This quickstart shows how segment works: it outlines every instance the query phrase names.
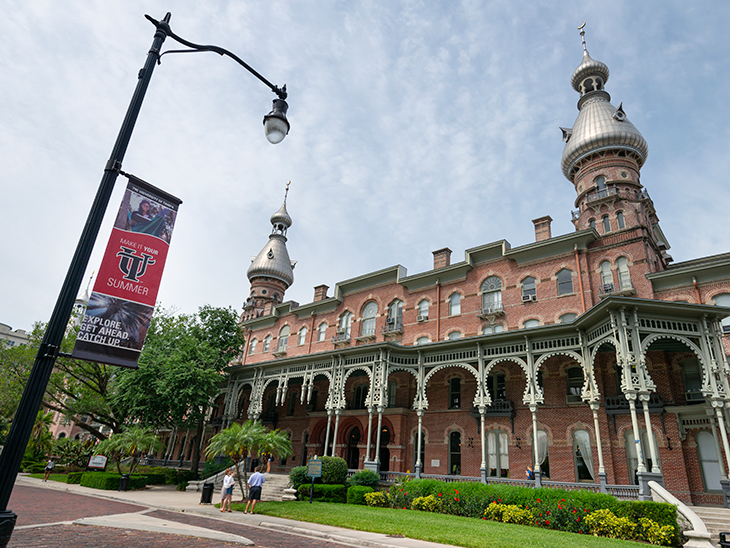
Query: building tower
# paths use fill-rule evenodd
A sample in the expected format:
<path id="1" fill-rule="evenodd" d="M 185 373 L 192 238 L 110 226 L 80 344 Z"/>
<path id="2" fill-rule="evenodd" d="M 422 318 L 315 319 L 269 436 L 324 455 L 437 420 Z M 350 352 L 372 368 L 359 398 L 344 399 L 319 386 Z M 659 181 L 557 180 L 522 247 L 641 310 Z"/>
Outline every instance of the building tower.
<path id="1" fill-rule="evenodd" d="M 659 221 L 652 201 L 640 181 L 640 171 L 648 156 L 648 146 L 643 136 L 629 120 L 621 104 L 616 108 L 611 103 L 611 96 L 603 89 L 610 75 L 607 65 L 591 58 L 586 48 L 584 24 L 579 27 L 583 46 L 583 60 L 572 74 L 571 85 L 581 95 L 577 105 L 579 114 L 572 128 L 561 128 L 565 145 L 561 163 L 564 176 L 574 184 L 577 196 L 575 206 L 579 209 L 572 211 L 572 219 L 577 231 L 593 227 L 601 235 L 623 231 L 633 231 L 635 237 L 645 239 L 652 252 L 646 257 L 650 272 L 663 270 L 671 259 L 667 252 L 669 247 L 659 225 Z"/>
<path id="2" fill-rule="evenodd" d="M 279 210 L 271 216 L 272 231 L 266 244 L 257 256 L 253 258 L 247 273 L 251 286 L 249 298 L 244 302 L 242 319 L 247 320 L 266 314 L 270 314 L 272 307 L 282 302 L 285 291 L 290 287 L 294 280 L 293 271 L 296 261 L 291 261 L 286 246 L 286 234 L 293 221 L 286 209 L 286 203 L 290 182 L 287 184 L 284 201 Z"/>

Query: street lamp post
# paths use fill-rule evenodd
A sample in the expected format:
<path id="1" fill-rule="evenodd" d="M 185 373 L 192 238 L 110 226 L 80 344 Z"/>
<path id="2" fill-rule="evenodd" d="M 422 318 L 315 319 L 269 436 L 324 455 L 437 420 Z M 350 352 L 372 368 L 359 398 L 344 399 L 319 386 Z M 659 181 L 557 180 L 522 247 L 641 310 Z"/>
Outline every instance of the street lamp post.
<path id="1" fill-rule="evenodd" d="M 160 51 L 163 43 L 168 36 L 191 49 L 181 51 L 210 51 L 231 57 L 269 87 L 279 97 L 273 101 L 273 109 L 263 118 L 266 137 L 273 144 L 281 142 L 289 131 L 289 124 L 287 120 L 286 86 L 279 88 L 269 82 L 234 54 L 217 46 L 204 46 L 192 43 L 175 35 L 168 24 L 172 15 L 168 12 L 161 22 L 145 15 L 157 28 L 143 68 L 139 72 L 137 85 L 110 157 L 105 167 L 102 179 L 42 341 L 9 432 L 4 449 L 0 455 L 0 548 L 5 548 L 9 542 L 17 517 L 7 506 L 28 441 L 62 342 L 75 299 L 77 295 L 116 180 L 136 121 L 155 66 L 163 55 Z"/>

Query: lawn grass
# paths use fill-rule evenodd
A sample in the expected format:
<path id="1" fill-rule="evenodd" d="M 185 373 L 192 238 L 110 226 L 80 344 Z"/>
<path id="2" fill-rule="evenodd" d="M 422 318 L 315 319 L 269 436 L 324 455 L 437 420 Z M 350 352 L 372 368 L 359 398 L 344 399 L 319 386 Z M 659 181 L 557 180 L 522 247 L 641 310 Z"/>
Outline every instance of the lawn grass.
<path id="1" fill-rule="evenodd" d="M 331 503 L 292 502 L 265 502 L 256 504 L 256 512 L 265 515 L 391 535 L 395 534 L 414 539 L 471 548 L 552 548 L 556 547 L 617 548 L 637 548 L 639 543 L 563 532 L 534 527 L 516 525 L 465 517 L 416 511 Z M 243 511 L 246 504 L 234 503 L 233 509 Z"/>
<path id="2" fill-rule="evenodd" d="M 49 480 L 55 481 L 63 483 L 67 483 L 67 479 L 68 475 L 66 474 L 50 474 Z M 39 479 L 43 479 L 44 475 L 43 473 L 38 473 L 36 474 L 29 474 L 28 477 Z"/>

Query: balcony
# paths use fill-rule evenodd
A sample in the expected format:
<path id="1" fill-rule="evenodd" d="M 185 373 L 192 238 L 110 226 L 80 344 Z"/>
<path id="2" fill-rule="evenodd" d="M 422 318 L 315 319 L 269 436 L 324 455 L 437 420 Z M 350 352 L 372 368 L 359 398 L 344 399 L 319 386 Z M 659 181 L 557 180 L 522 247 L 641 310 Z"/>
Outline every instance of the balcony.
<path id="1" fill-rule="evenodd" d="M 367 326 L 363 326 L 362 332 L 360 336 L 355 338 L 359 342 L 369 342 L 375 340 L 376 336 L 375 327 L 374 323 Z"/>
<path id="2" fill-rule="evenodd" d="M 478 317 L 482 319 L 486 319 L 493 318 L 505 315 L 504 309 L 502 303 L 492 303 L 486 305 L 481 308 Z"/>
<path id="3" fill-rule="evenodd" d="M 580 212 L 579 208 L 578 210 L 571 210 L 571 220 L 572 222 L 576 222 L 579 218 L 581 213 Z"/>
<path id="4" fill-rule="evenodd" d="M 332 338 L 332 343 L 336 346 L 345 346 L 350 344 L 351 340 L 351 335 L 350 330 L 338 330 L 336 334 Z"/>
<path id="5" fill-rule="evenodd" d="M 614 201 L 620 197 L 620 193 L 618 189 L 614 187 L 604 189 L 591 193 L 586 196 L 586 205 L 590 205 L 594 203 L 602 203 L 606 201 Z"/>
<path id="6" fill-rule="evenodd" d="M 514 424 L 515 412 L 512 400 L 498 399 L 493 401 L 485 410 L 485 417 L 509 417 L 511 421 L 511 425 L 512 433 L 514 433 Z M 479 409 L 477 407 L 473 407 L 471 411 L 471 416 L 475 418 L 479 425 L 480 417 Z"/>
<path id="7" fill-rule="evenodd" d="M 402 319 L 390 318 L 386 318 L 386 325 L 381 328 L 381 333 L 387 336 L 399 335 L 403 333 L 403 326 Z"/>
<path id="8" fill-rule="evenodd" d="M 630 278 L 626 277 L 620 277 L 618 284 L 610 283 L 602 284 L 599 288 L 599 296 L 601 299 L 612 295 L 617 296 L 631 296 L 636 295 L 636 290 Z"/>
<path id="9" fill-rule="evenodd" d="M 611 415 L 630 414 L 630 409 L 629 402 L 624 395 L 619 395 L 621 396 L 606 397 L 604 402 L 606 415 Z M 648 405 L 649 413 L 664 413 L 664 406 L 663 401 L 660 395 L 652 392 Z M 643 412 L 643 404 L 637 401 L 636 408 L 639 413 Z"/>
<path id="10" fill-rule="evenodd" d="M 287 352 L 287 345 L 285 344 L 280 344 L 275 351 L 271 352 L 273 356 L 278 358 L 281 357 L 286 356 Z"/>

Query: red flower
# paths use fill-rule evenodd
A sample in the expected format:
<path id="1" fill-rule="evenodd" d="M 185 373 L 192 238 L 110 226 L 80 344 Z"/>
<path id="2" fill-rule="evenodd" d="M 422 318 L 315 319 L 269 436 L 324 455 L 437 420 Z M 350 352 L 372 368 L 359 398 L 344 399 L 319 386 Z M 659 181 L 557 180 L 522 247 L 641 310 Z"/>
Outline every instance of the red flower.
<path id="1" fill-rule="evenodd" d="M 454 491 L 456 492 L 454 493 L 459 494 L 459 491 L 457 490 Z"/>
<path id="2" fill-rule="evenodd" d="M 529 505 L 527 505 L 527 509 L 529 510 Z"/>
<path id="3" fill-rule="evenodd" d="M 537 500 L 537 503 L 541 503 L 541 499 L 539 497 Z"/>
<path id="4" fill-rule="evenodd" d="M 502 502 L 500 497 L 499 500 L 500 504 Z"/>
<path id="5" fill-rule="evenodd" d="M 588 510 L 586 509 L 584 509 L 585 513 L 588 513 Z"/>
<path id="6" fill-rule="evenodd" d="M 551 521 L 547 520 L 544 522 L 548 525 L 551 523 L 549 522 Z"/>
<path id="7" fill-rule="evenodd" d="M 438 493 L 438 496 L 441 497 L 442 495 L 442 493 Z"/>
<path id="8" fill-rule="evenodd" d="M 561 499 L 561 502 L 565 502 L 565 499 Z"/>
<path id="9" fill-rule="evenodd" d="M 484 517 L 482 518 L 485 520 L 488 518 Z"/>
<path id="10" fill-rule="evenodd" d="M 576 521 L 579 522 L 580 522 L 580 517 L 578 517 Z"/>
<path id="11" fill-rule="evenodd" d="M 548 509 L 547 511 L 547 515 L 550 515 L 550 511 Z"/>
<path id="12" fill-rule="evenodd" d="M 459 500 L 460 499 L 455 497 L 454 500 L 458 502 Z"/>
<path id="13" fill-rule="evenodd" d="M 576 513 L 576 509 L 574 508 L 572 512 L 573 513 L 575 514 Z"/>

